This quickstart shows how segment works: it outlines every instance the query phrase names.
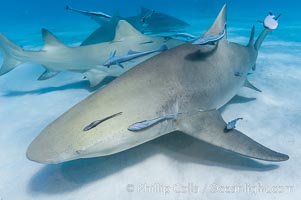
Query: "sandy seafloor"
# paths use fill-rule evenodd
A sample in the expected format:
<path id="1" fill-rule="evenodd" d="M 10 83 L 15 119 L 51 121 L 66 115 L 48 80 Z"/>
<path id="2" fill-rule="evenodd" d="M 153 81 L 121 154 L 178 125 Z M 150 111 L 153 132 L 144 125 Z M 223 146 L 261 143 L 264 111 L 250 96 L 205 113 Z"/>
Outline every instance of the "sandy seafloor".
<path id="1" fill-rule="evenodd" d="M 54 165 L 44 165 L 32 162 L 26 159 L 25 153 L 28 146 L 41 130 L 71 107 L 91 94 L 87 81 L 83 80 L 81 74 L 63 73 L 52 79 L 43 82 L 35 81 L 44 70 L 38 65 L 27 63 L 0 78 L 0 161 L 0 200 L 18 200 L 37 199 L 41 200 L 56 199 L 64 200 L 113 199 L 240 199 L 298 199 L 301 194 L 301 176 L 300 172 L 301 160 L 301 92 L 301 22 L 288 20 L 284 16 L 280 22 L 279 29 L 273 32 L 264 43 L 258 57 L 256 72 L 249 76 L 250 81 L 264 92 L 260 93 L 244 88 L 240 90 L 240 96 L 221 109 L 225 122 L 237 117 L 243 117 L 237 128 L 248 136 L 272 149 L 289 155 L 290 159 L 286 162 L 276 163 L 254 160 L 226 152 L 185 135 L 178 133 L 170 134 L 127 151 L 110 156 L 80 160 Z M 254 17 L 231 16 L 228 20 L 228 39 L 243 44 L 247 43 L 251 26 L 256 23 L 257 35 L 262 26 L 255 21 L 260 17 L 257 13 Z M 28 26 L 21 24 L 4 28 L 5 35 L 26 48 L 36 48 L 42 45 L 38 26 Z M 75 24 L 53 23 L 50 28 L 67 43 L 76 45 L 98 26 L 91 21 L 91 24 L 75 26 Z M 205 18 L 201 20 L 187 18 L 192 25 L 187 31 L 198 34 L 205 30 L 214 18 Z"/>

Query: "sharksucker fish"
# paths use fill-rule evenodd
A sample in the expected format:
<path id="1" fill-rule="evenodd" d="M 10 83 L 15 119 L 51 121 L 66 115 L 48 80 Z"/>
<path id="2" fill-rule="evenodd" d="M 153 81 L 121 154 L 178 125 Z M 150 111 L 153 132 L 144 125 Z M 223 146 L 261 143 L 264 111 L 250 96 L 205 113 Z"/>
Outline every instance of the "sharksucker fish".
<path id="1" fill-rule="evenodd" d="M 235 127 L 236 129 L 236 124 L 239 120 L 243 120 L 243 118 L 237 118 L 233 120 L 229 122 L 228 122 L 225 128 L 226 131 L 229 131 L 234 129 Z"/>
<path id="2" fill-rule="evenodd" d="M 196 40 L 192 42 L 192 44 L 199 45 L 204 45 L 211 44 L 211 45 L 222 39 L 225 36 L 226 32 L 226 25 L 225 23 L 223 31 L 221 32 L 217 35 L 209 35 L 203 36 Z"/>
<path id="3" fill-rule="evenodd" d="M 86 11 L 76 9 L 72 8 L 71 7 L 67 5 L 66 8 L 66 10 L 69 10 L 82 14 L 92 17 L 100 17 L 109 19 L 113 17 L 109 15 L 102 12 Z"/>
<path id="4" fill-rule="evenodd" d="M 135 63 L 128 62 L 124 64 L 124 69 L 116 68 L 111 68 L 109 71 L 103 64 L 107 59 L 109 53 L 115 50 L 122 54 L 126 54 L 131 48 L 141 52 L 150 51 L 160 48 L 164 43 L 169 49 L 185 42 L 182 41 L 174 40 L 165 41 L 165 37 L 154 37 L 146 36 L 134 29 L 128 22 L 121 20 L 117 24 L 115 37 L 112 42 L 101 43 L 97 44 L 75 47 L 70 47 L 65 45 L 56 37 L 52 33 L 45 29 L 42 30 L 43 39 L 45 44 L 43 48 L 37 51 L 25 50 L 13 43 L 2 34 L 0 32 L 0 51 L 3 55 L 4 61 L 0 69 L 0 76 L 9 72 L 21 64 L 28 62 L 39 64 L 45 68 L 45 72 L 37 80 L 46 80 L 55 76 L 63 71 L 69 71 L 83 74 L 89 81 L 91 87 L 96 86 L 98 84 L 108 76 L 117 77 L 135 65 L 149 58 L 156 54 L 151 54 L 138 58 Z M 151 43 L 147 43 L 143 45 L 140 43 L 154 41 Z"/>
<path id="5" fill-rule="evenodd" d="M 168 115 L 163 117 L 159 117 L 154 119 L 141 121 L 139 122 L 137 122 L 129 126 L 128 129 L 130 131 L 141 131 L 145 129 L 149 128 L 163 121 L 172 119 L 176 119 L 176 118 L 178 114 L 174 114 L 172 115 Z"/>
<path id="6" fill-rule="evenodd" d="M 117 117 L 117 116 L 122 114 L 122 112 L 118 112 L 120 113 L 117 113 L 103 119 L 94 121 L 88 125 L 82 130 L 84 131 L 88 131 L 94 128 L 100 124 L 106 121 L 115 117 Z"/>
<path id="7" fill-rule="evenodd" d="M 252 158 L 269 161 L 284 161 L 290 158 L 286 155 L 276 152 L 256 142 L 238 130 L 234 129 L 226 133 L 224 130 L 227 124 L 223 119 L 218 110 L 232 99 L 247 82 L 247 74 L 255 64 L 260 46 L 267 34 L 261 34 L 254 45 L 254 27 L 253 27 L 249 43 L 246 46 L 227 41 L 227 34 L 214 45 L 195 45 L 187 43 L 161 53 L 141 63 L 76 105 L 44 129 L 41 133 L 29 146 L 27 150 L 27 158 L 33 161 L 41 163 L 59 163 L 82 158 L 87 158 L 110 155 L 129 149 L 169 133 L 180 132 L 232 152 Z M 144 119 L 154 119 L 159 116 L 166 116 L 166 113 L 183 113 L 174 120 L 168 120 L 153 125 L 136 133 L 127 129 L 132 125 Z M 226 6 L 224 6 L 213 24 L 203 36 L 216 35 L 222 32 L 226 23 Z M 100 119 L 120 111 L 124 114 L 102 123 L 90 130 L 89 134 L 83 134 L 82 128 L 96 119 Z M 234 76 L 234 72 L 242 72 L 243 76 Z"/>
<path id="8" fill-rule="evenodd" d="M 117 65 L 121 67 L 121 68 L 125 68 L 124 67 L 122 64 L 122 63 L 130 61 L 134 59 L 135 59 L 155 53 L 160 52 L 162 52 L 168 50 L 168 48 L 166 45 L 162 45 L 160 49 L 154 50 L 153 51 L 137 52 L 130 50 L 127 55 L 123 56 L 116 56 L 116 52 L 118 51 L 114 51 L 114 52 L 110 54 L 109 58 L 107 59 L 103 65 L 109 67 L 112 65 Z"/>
<path id="9" fill-rule="evenodd" d="M 141 17 L 140 22 L 142 23 L 146 23 L 146 22 L 155 12 L 155 10 L 151 10 L 143 16 Z"/>
<path id="10" fill-rule="evenodd" d="M 196 39 L 196 36 L 193 35 L 185 32 L 179 32 L 170 36 L 172 38 L 179 38 L 177 37 L 184 38 L 186 40 L 192 40 Z"/>

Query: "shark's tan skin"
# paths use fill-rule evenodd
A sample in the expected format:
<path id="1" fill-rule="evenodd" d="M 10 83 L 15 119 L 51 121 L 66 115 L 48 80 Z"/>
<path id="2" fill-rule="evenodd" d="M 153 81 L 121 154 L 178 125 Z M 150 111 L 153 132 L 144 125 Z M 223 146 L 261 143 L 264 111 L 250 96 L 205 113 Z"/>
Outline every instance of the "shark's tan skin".
<path id="1" fill-rule="evenodd" d="M 120 75 L 130 68 L 147 59 L 157 54 L 154 54 L 145 56 L 135 59 L 134 62 L 128 62 L 124 64 L 125 69 L 121 69 L 118 67 L 113 67 L 110 69 L 102 65 L 107 59 L 110 53 L 111 52 L 116 51 L 122 55 L 127 53 L 130 49 L 136 51 L 151 51 L 159 49 L 164 44 L 166 44 L 168 48 L 172 48 L 184 42 L 177 40 L 170 40 L 166 41 L 163 37 L 152 37 L 146 36 L 137 31 L 129 24 L 126 21 L 122 20 L 117 24 L 115 39 L 111 42 L 102 43 L 77 47 L 67 47 L 48 31 L 43 28 L 43 38 L 45 42 L 45 46 L 40 51 L 32 51 L 24 50 L 7 39 L 4 35 L 0 34 L 0 51 L 4 56 L 4 62 L 0 70 L 0 75 L 7 73 L 22 63 L 28 62 L 40 64 L 46 68 L 45 73 L 38 79 L 41 80 L 49 79 L 62 71 L 69 71 L 82 73 L 87 77 L 90 82 L 91 86 L 95 86 L 107 76 L 118 76 Z"/>
<path id="2" fill-rule="evenodd" d="M 226 104 L 238 91 L 244 85 L 248 71 L 255 65 L 257 54 L 252 38 L 247 47 L 232 43 L 228 43 L 226 36 L 216 44 L 218 45 L 199 45 L 185 44 L 158 55 L 136 66 L 108 85 L 71 109 L 51 124 L 32 142 L 27 151 L 27 157 L 31 160 L 42 163 L 58 163 L 76 159 L 109 155 L 128 149 L 168 133 L 179 131 L 222 148 L 250 157 L 270 161 L 282 161 L 287 160 L 288 156 L 271 150 L 259 144 L 235 129 L 228 132 L 224 132 L 226 124 L 223 120 L 217 109 Z M 173 120 L 165 120 L 155 125 L 137 132 L 129 131 L 127 127 L 138 122 L 178 113 L 182 113 Z M 226 22 L 226 7 L 223 8 L 215 22 L 205 35 L 216 35 L 221 32 Z M 81 131 L 93 121 L 103 119 L 119 112 L 123 113 L 104 122 L 86 132 Z M 234 76 L 237 71 L 241 72 L 242 76 Z"/>

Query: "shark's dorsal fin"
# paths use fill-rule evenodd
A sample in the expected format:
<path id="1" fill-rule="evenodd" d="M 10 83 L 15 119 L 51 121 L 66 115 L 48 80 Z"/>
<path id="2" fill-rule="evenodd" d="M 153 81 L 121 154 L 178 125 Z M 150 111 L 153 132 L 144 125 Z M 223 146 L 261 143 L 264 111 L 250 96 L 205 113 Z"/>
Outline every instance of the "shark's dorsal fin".
<path id="1" fill-rule="evenodd" d="M 67 48 L 67 46 L 62 43 L 55 35 L 46 29 L 43 28 L 42 30 L 42 34 L 44 43 L 44 45 L 43 49 L 46 50 L 44 49 L 55 48 Z"/>
<path id="2" fill-rule="evenodd" d="M 249 42 L 248 46 L 250 46 L 254 47 L 254 42 L 255 30 L 255 26 L 253 26 L 252 29 Z"/>
<path id="3" fill-rule="evenodd" d="M 126 21 L 124 20 L 120 20 L 117 25 L 116 27 L 116 31 L 114 41 L 121 41 L 126 37 L 138 37 L 145 36 L 137 30 L 130 24 Z"/>
<path id="4" fill-rule="evenodd" d="M 219 35 L 224 29 L 227 22 L 227 15 L 226 8 L 226 4 L 225 4 L 219 13 L 219 14 L 215 20 L 215 21 L 205 34 L 204 33 L 203 37 L 215 35 Z M 227 38 L 227 30 L 225 30 L 225 35 L 222 40 L 226 40 Z"/>

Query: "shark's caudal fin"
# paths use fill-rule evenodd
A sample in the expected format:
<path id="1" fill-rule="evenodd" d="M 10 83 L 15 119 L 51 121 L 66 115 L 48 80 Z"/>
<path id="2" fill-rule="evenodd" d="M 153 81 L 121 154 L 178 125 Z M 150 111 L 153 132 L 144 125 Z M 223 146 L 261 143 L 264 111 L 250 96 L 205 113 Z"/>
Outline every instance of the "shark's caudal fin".
<path id="1" fill-rule="evenodd" d="M 123 41 L 123 38 L 128 37 L 147 37 L 145 36 L 137 30 L 130 24 L 126 21 L 124 20 L 120 20 L 117 25 L 116 28 L 115 37 L 113 41 L 117 42 L 122 41 Z"/>
<path id="2" fill-rule="evenodd" d="M 249 157 L 262 160 L 269 161 L 284 161 L 290 159 L 287 155 L 276 152 L 256 142 L 247 136 L 240 132 L 235 129 L 229 132 L 225 131 L 226 124 L 217 110 L 212 110 L 214 111 L 200 112 L 191 116 L 180 117 L 178 124 L 178 130 L 193 137 L 230 151 Z"/>
<path id="3" fill-rule="evenodd" d="M 265 28 L 258 37 L 256 41 L 254 46 L 256 50 L 260 50 L 259 49 L 261 46 L 264 40 L 271 31 L 272 33 L 272 30 Z"/>
<path id="4" fill-rule="evenodd" d="M 215 21 L 205 34 L 202 37 L 210 36 L 215 35 L 219 35 L 225 28 L 225 26 L 227 22 L 226 4 L 225 4 L 219 13 Z M 223 40 L 226 41 L 227 39 L 227 28 L 225 34 L 225 35 L 221 41 Z"/>
<path id="5" fill-rule="evenodd" d="M 3 63 L 1 67 L 0 68 L 0 76 L 5 74 L 12 70 L 20 64 L 23 62 L 17 59 L 19 54 L 22 53 L 22 49 L 7 38 L 2 34 L 0 32 L 0 53 L 2 54 L 3 58 Z"/>

